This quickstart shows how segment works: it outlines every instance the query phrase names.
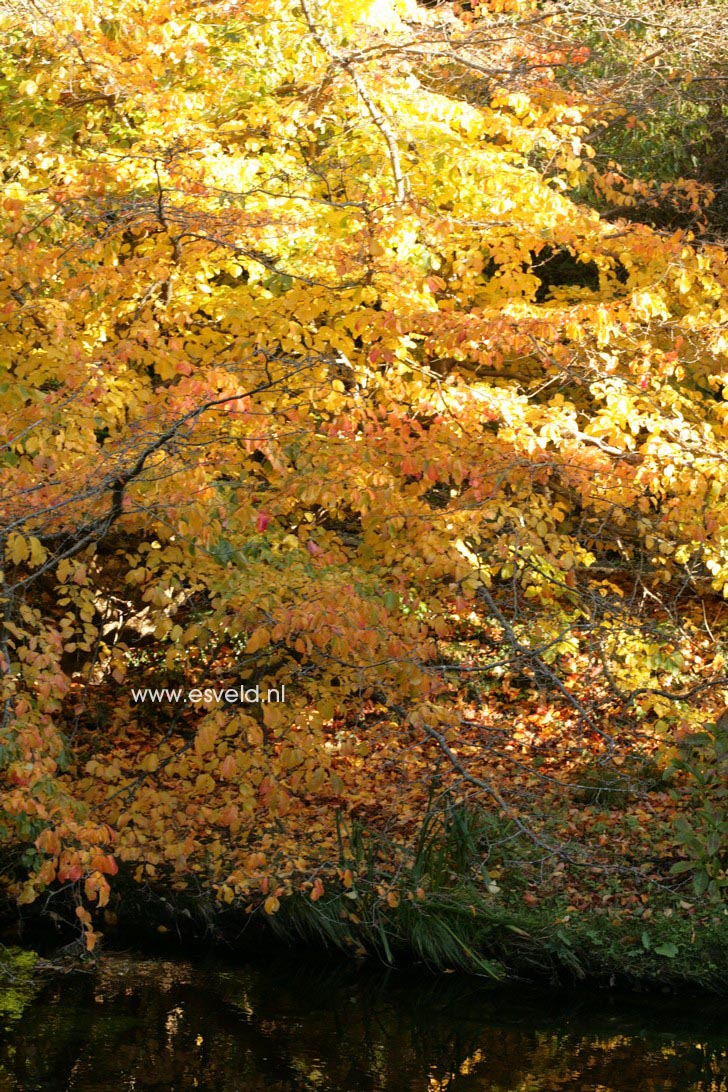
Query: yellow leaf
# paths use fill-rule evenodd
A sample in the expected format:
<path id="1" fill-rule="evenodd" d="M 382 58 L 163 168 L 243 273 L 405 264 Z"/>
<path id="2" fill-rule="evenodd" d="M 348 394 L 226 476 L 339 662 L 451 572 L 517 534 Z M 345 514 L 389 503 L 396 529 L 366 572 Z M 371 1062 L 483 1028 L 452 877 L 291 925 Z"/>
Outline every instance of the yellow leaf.
<path id="1" fill-rule="evenodd" d="M 98 890 L 98 903 L 99 907 L 105 907 L 108 903 L 110 892 L 110 887 L 108 882 L 102 876 L 99 881 Z"/>
<path id="2" fill-rule="evenodd" d="M 214 791 L 215 787 L 215 783 L 212 777 L 208 773 L 203 773 L 198 776 L 195 782 L 195 792 L 202 794 L 208 794 Z"/>
<path id="3" fill-rule="evenodd" d="M 247 643 L 245 650 L 247 654 L 251 654 L 266 646 L 270 643 L 270 634 L 267 628 L 261 627 L 254 631 Z"/>
<path id="4" fill-rule="evenodd" d="M 271 915 L 277 912 L 280 906 L 280 901 L 275 895 L 271 895 L 265 900 L 264 907 L 266 913 Z"/>
<path id="5" fill-rule="evenodd" d="M 47 556 L 47 552 L 38 539 L 34 537 L 29 538 L 30 556 L 30 563 L 32 567 L 38 567 L 44 563 Z"/>
<path id="6" fill-rule="evenodd" d="M 195 753 L 200 756 L 211 750 L 217 737 L 218 731 L 218 727 L 214 722 L 206 721 L 199 729 L 195 738 L 194 745 Z"/>
<path id="7" fill-rule="evenodd" d="M 30 548 L 24 537 L 16 532 L 12 532 L 8 537 L 6 548 L 6 552 L 13 564 L 17 565 L 27 560 L 30 555 Z"/>
<path id="8" fill-rule="evenodd" d="M 69 578 L 73 570 L 73 566 L 71 562 L 68 558 L 63 558 L 56 570 L 56 574 L 58 579 L 59 584 L 64 584 Z"/>

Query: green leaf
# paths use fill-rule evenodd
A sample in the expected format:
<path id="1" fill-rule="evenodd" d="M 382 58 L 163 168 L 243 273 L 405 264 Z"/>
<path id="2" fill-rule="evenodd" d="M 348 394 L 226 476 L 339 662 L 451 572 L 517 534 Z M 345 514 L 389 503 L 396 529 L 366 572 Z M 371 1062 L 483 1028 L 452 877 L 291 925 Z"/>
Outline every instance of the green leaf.
<path id="1" fill-rule="evenodd" d="M 714 856 L 719 853 L 723 845 L 723 839 L 719 831 L 712 831 L 708 838 L 706 847 L 707 852 L 710 856 Z"/>
<path id="2" fill-rule="evenodd" d="M 654 948 L 654 953 L 671 959 L 678 955 L 678 948 L 673 942 L 666 942 Z"/>
<path id="3" fill-rule="evenodd" d="M 679 861 L 670 868 L 670 874 L 675 875 L 682 874 L 693 870 L 695 866 L 693 862 L 687 861 Z"/>
<path id="4" fill-rule="evenodd" d="M 394 610 L 399 604 L 399 598 L 398 594 L 392 591 L 387 591 L 384 596 L 384 604 L 387 610 Z"/>

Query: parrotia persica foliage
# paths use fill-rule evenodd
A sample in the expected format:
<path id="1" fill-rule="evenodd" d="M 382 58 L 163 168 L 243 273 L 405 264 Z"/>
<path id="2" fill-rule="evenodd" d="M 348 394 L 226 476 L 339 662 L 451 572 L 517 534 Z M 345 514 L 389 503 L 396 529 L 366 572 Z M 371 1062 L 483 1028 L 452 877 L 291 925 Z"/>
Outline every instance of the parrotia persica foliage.
<path id="1" fill-rule="evenodd" d="M 431 771 L 469 786 L 489 806 L 524 815 L 487 768 L 487 747 L 461 747 L 469 723 L 494 717 L 520 677 L 533 732 L 555 707 L 574 747 L 607 747 L 611 715 L 649 727 L 698 714 L 669 700 L 678 668 L 687 688 L 721 672 L 696 638 L 700 609 L 726 588 L 726 262 L 721 248 L 596 213 L 579 195 L 593 184 L 632 204 L 629 189 L 597 171 L 589 141 L 607 107 L 575 92 L 557 66 L 585 64 L 589 50 L 556 56 L 525 4 L 492 5 L 464 18 L 402 0 L 247 0 L 243 3 L 72 1 L 5 7 L 0 75 L 3 112 L 0 268 L 0 503 L 4 576 L 2 832 L 15 891 L 27 902 L 51 884 L 76 884 L 79 918 L 93 944 L 91 907 L 106 904 L 117 862 L 180 887 L 207 883 L 223 901 L 264 899 L 269 914 L 291 890 L 324 891 L 317 870 L 337 861 L 335 813 L 384 814 L 403 837 L 425 810 Z M 240 687 L 285 690 L 285 701 L 233 704 L 138 700 L 138 687 Z M 671 610 L 678 588 L 686 621 L 679 631 Z"/>

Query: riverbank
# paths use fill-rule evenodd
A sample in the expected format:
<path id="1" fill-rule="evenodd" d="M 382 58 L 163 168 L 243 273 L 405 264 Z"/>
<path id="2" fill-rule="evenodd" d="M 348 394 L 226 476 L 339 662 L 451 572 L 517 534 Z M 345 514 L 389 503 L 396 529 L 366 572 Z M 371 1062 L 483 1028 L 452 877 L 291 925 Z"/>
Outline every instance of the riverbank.
<path id="1" fill-rule="evenodd" d="M 95 951 L 128 946 L 183 957 L 191 953 L 214 951 L 243 958 L 261 950 L 338 951 L 354 962 L 368 961 L 402 968 L 424 966 L 437 975 L 463 971 L 495 985 L 518 981 L 570 988 L 581 986 L 610 990 L 710 993 L 728 997 L 728 913 L 721 908 L 690 905 L 639 907 L 632 913 L 603 911 L 577 912 L 555 899 L 535 907 L 518 906 L 514 899 L 486 899 L 473 887 L 462 886 L 420 898 L 411 891 L 387 902 L 374 889 L 335 893 L 332 888 L 314 902 L 298 893 L 284 899 L 275 915 L 242 906 L 222 906 L 212 895 L 195 897 L 166 888 L 141 887 L 122 874 L 109 905 L 93 923 L 104 934 Z M 66 944 L 73 959 L 89 959 L 74 902 L 60 894 L 48 902 L 20 908 L 4 904 L 2 937 L 7 943 L 19 941 L 46 951 Z"/>

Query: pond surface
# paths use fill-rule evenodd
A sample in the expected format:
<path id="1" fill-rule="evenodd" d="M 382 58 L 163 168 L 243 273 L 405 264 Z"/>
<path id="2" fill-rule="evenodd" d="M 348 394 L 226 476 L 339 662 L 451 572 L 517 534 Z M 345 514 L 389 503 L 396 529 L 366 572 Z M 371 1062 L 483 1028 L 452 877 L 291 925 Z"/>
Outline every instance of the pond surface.
<path id="1" fill-rule="evenodd" d="M 645 997 L 490 988 L 476 979 L 450 975 L 438 977 L 330 961 L 287 952 L 241 965 L 212 961 L 194 963 L 135 955 L 104 954 L 96 971 L 55 976 L 28 990 L 18 984 L 0 992 L 0 1092 L 161 1090 L 363 1092 L 687 1092 L 728 1092 L 728 1001 Z"/>

